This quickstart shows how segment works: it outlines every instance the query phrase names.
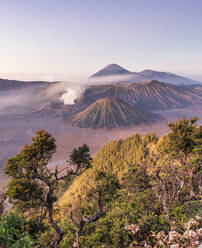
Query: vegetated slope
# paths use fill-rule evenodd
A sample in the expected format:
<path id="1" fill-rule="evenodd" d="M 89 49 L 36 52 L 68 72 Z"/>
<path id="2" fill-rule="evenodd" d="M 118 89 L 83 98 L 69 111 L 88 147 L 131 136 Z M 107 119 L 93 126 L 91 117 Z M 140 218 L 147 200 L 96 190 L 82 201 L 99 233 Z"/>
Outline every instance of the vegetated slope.
<path id="1" fill-rule="evenodd" d="M 159 115 L 152 114 L 137 108 L 127 103 L 120 99 L 106 98 L 104 99 L 100 99 L 98 100 L 83 111 L 73 116 L 70 121 L 73 125 L 85 128 L 90 128 L 88 127 L 97 128 L 108 128 L 123 127 L 141 124 L 142 123 L 148 123 L 153 121 L 159 118 Z"/>
<path id="2" fill-rule="evenodd" d="M 31 87 L 35 86 L 33 87 L 37 87 L 41 86 L 40 87 L 50 84 L 50 82 L 40 81 L 27 81 L 29 82 L 22 81 L 12 80 L 4 79 L 0 79 L 0 91 L 15 90 L 25 88 Z"/>
<path id="3" fill-rule="evenodd" d="M 110 64 L 108 65 L 91 76 L 91 78 L 100 77 L 110 76 L 119 75 L 130 75 L 131 73 L 131 72 L 120 66 L 116 64 Z"/>
<path id="4" fill-rule="evenodd" d="M 59 205 L 63 208 L 67 208 L 70 202 L 74 208 L 75 207 L 82 202 L 85 206 L 85 198 L 94 187 L 95 171 L 98 170 L 109 171 L 117 175 L 120 180 L 122 180 L 130 165 L 135 164 L 142 163 L 145 159 L 149 159 L 152 153 L 153 148 L 154 148 L 158 141 L 158 137 L 154 134 L 145 135 L 145 136 L 137 134 L 136 135 L 129 137 L 124 140 L 118 140 L 112 141 L 103 147 L 93 156 L 92 167 L 86 171 L 80 176 L 77 178 L 68 191 L 66 191 L 59 201 Z"/>
<path id="5" fill-rule="evenodd" d="M 146 110 L 166 110 L 172 108 L 182 108 L 186 107 L 191 106 L 196 103 L 202 103 L 202 90 L 197 89 L 197 90 L 184 87 L 176 86 L 168 84 L 161 83 L 153 80 L 141 83 L 117 84 L 104 85 L 92 86 L 86 89 L 82 97 L 76 100 L 75 105 L 67 105 L 66 109 L 66 113 L 77 113 L 84 110 L 85 108 L 93 103 L 99 99 L 108 98 L 112 98 L 121 99 L 133 106 Z"/>

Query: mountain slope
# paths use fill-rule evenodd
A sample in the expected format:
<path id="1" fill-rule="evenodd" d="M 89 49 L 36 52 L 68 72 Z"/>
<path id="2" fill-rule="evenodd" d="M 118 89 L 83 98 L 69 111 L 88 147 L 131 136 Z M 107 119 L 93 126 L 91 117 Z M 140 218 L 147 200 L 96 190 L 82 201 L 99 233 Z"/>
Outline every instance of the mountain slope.
<path id="1" fill-rule="evenodd" d="M 142 109 L 151 111 L 156 110 L 166 110 L 172 108 L 182 108 L 186 107 L 191 106 L 196 103 L 201 104 L 202 102 L 202 90 L 198 89 L 196 90 L 191 88 L 176 86 L 168 84 L 161 83 L 157 81 L 146 81 L 148 82 L 136 83 L 117 84 L 105 85 L 91 86 L 85 90 L 82 97 L 76 100 L 74 105 L 66 105 L 66 114 L 78 113 L 78 112 L 82 111 L 91 104 L 95 102 L 99 99 L 108 98 L 112 98 L 121 99 L 129 104 Z"/>
<path id="2" fill-rule="evenodd" d="M 91 105 L 86 109 L 70 118 L 71 125 L 78 126 L 84 128 L 108 128 L 123 127 L 141 124 L 142 123 L 148 123 L 160 118 L 158 115 L 152 114 L 142 110 L 134 107 L 120 99 L 114 99 L 107 98 L 103 99 L 100 99 Z"/>
<path id="3" fill-rule="evenodd" d="M 175 109 L 180 109 L 197 105 L 202 105 L 202 89 L 200 86 L 188 87 L 177 86 L 158 82 L 158 81 L 153 80 L 139 83 L 117 83 L 105 85 L 98 85 L 88 86 L 80 98 L 76 98 L 74 104 L 63 105 L 65 104 L 61 101 L 61 96 L 62 92 L 58 91 L 58 84 L 52 84 L 45 87 L 47 91 L 57 92 L 57 96 L 52 95 L 48 102 L 40 106 L 41 107 L 34 111 L 37 114 L 48 114 L 55 115 L 67 118 L 80 112 L 83 111 L 96 101 L 100 99 L 109 98 L 120 99 L 129 104 L 139 109 L 139 108 L 148 111 L 162 110 Z M 42 95 L 43 90 L 40 90 Z"/>
<path id="4" fill-rule="evenodd" d="M 96 73 L 91 76 L 91 78 L 100 77 L 108 76 L 123 75 L 130 75 L 131 73 L 131 72 L 120 66 L 116 64 L 110 64 L 108 65 Z"/>

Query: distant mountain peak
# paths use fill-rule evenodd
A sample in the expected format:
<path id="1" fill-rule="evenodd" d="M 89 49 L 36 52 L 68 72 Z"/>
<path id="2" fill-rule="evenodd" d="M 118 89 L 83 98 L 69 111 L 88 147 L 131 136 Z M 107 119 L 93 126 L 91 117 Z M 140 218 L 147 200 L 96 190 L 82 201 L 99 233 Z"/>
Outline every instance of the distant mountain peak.
<path id="1" fill-rule="evenodd" d="M 106 76 L 123 75 L 127 75 L 132 73 L 121 66 L 115 63 L 112 64 L 109 64 L 102 69 L 97 72 L 90 77 L 101 77 Z"/>
<path id="2" fill-rule="evenodd" d="M 111 63 L 113 64 L 109 64 L 105 67 L 102 69 L 109 70 L 118 70 L 123 69 L 121 70 L 126 70 L 126 69 L 115 63 Z"/>

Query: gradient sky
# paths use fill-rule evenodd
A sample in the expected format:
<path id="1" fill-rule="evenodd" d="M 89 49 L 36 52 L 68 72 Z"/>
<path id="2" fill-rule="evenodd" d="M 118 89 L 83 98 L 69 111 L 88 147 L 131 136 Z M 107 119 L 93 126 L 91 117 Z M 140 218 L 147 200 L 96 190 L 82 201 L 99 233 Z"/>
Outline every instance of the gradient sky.
<path id="1" fill-rule="evenodd" d="M 37 73 L 41 74 L 48 73 L 61 73 L 74 75 L 90 75 L 109 63 L 117 63 L 132 71 L 140 71 L 148 68 L 163 71 L 169 71 L 186 75 L 197 75 L 202 77 L 202 0 L 0 0 L 0 74 L 12 74 Z"/>

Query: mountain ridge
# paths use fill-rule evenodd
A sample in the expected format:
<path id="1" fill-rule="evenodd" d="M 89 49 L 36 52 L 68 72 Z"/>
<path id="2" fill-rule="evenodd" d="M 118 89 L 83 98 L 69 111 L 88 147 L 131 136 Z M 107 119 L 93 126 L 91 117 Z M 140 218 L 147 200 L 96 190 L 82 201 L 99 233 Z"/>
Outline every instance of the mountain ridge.
<path id="1" fill-rule="evenodd" d="M 104 85 L 100 85 L 92 86 L 88 87 L 80 98 L 75 101 L 75 104 L 71 105 L 67 105 L 66 109 L 67 113 L 69 111 L 78 112 L 82 111 L 91 104 L 99 99 L 106 98 L 117 98 L 121 99 L 129 104 L 134 105 L 135 107 L 143 109 L 148 111 L 159 110 L 164 110 L 172 108 L 181 108 L 189 106 L 192 106 L 195 102 L 200 103 L 202 102 L 202 95 L 201 91 L 184 87 L 167 84 L 162 83 L 155 80 L 138 83 L 114 84 Z"/>
<path id="2" fill-rule="evenodd" d="M 109 81 L 126 82 L 139 82 L 149 80 L 156 80 L 161 82 L 173 84 L 178 85 L 188 85 L 201 84 L 202 86 L 202 82 L 197 81 L 189 78 L 178 75 L 170 72 L 158 71 L 150 69 L 147 69 L 140 72 L 132 72 L 122 67 L 117 64 L 109 64 L 91 76 L 90 79 L 97 78 L 105 78 L 109 77 Z M 108 76 L 117 76 L 117 77 L 117 78 L 111 78 Z M 120 78 L 119 79 L 118 76 L 120 76 Z"/>
<path id="3" fill-rule="evenodd" d="M 162 83 L 155 80 L 152 80 L 139 83 L 122 83 L 95 85 L 88 86 L 82 94 L 81 96 L 74 100 L 74 104 L 65 105 L 59 98 L 57 102 L 51 101 L 43 106 L 34 113 L 39 114 L 47 114 L 47 113 L 59 116 L 63 118 L 67 118 L 78 113 L 83 111 L 96 101 L 100 99 L 107 98 L 111 98 L 120 99 L 134 107 L 142 109 L 149 112 L 152 111 L 162 111 L 172 109 L 182 109 L 184 108 L 202 104 L 202 87 L 191 88 Z M 51 87 L 55 87 L 52 84 Z M 48 88 L 51 86 L 47 86 Z"/>
<path id="4" fill-rule="evenodd" d="M 21 89 L 25 87 L 26 88 L 34 86 L 34 87 L 37 86 L 45 86 L 51 84 L 51 82 L 43 81 L 26 81 L 14 80 L 4 79 L 0 78 L 0 91 L 4 91 L 11 90 Z"/>

